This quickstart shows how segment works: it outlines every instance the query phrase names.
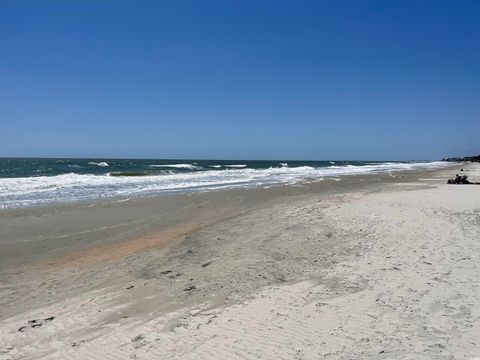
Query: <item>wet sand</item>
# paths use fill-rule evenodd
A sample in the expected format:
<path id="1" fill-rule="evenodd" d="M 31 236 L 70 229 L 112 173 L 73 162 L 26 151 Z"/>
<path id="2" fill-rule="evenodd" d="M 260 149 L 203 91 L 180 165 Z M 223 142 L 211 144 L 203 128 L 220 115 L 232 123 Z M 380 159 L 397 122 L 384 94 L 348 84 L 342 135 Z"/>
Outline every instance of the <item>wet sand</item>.
<path id="1" fill-rule="evenodd" d="M 455 176 L 460 166 L 442 170 L 345 177 L 296 186 L 279 186 L 266 189 L 246 189 L 154 197 L 123 201 L 111 200 L 88 203 L 3 211 L 0 215 L 0 359 L 58 358 L 88 359 L 257 358 L 265 359 L 372 358 L 464 358 L 480 356 L 480 270 L 480 186 L 446 185 L 446 178 Z M 480 167 L 475 164 L 464 164 L 471 180 L 480 181 Z"/>

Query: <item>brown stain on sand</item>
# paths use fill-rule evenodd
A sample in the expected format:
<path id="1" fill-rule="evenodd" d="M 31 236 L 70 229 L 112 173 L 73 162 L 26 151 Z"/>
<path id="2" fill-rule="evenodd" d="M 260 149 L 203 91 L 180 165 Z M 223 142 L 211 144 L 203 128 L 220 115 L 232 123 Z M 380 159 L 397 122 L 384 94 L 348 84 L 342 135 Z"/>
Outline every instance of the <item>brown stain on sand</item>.
<path id="1" fill-rule="evenodd" d="M 91 266 L 113 261 L 120 261 L 130 256 L 142 253 L 151 249 L 158 249 L 175 240 L 180 240 L 206 226 L 231 219 L 249 211 L 240 212 L 236 211 L 223 212 L 216 208 L 212 211 L 205 211 L 204 207 L 199 207 L 202 211 L 196 214 L 194 221 L 186 223 L 174 225 L 153 233 L 106 245 L 102 245 L 86 249 L 73 251 L 69 253 L 47 261 L 43 263 L 48 268 L 52 270 L 58 270 L 63 268 Z"/>
<path id="2" fill-rule="evenodd" d="M 118 260 L 152 249 L 164 246 L 171 241 L 182 238 L 192 233 L 200 228 L 202 224 L 194 223 L 180 225 L 162 230 L 155 233 L 112 244 L 99 246 L 91 249 L 76 251 L 67 255 L 64 255 L 54 260 L 47 263 L 47 267 L 54 268 L 74 266 L 80 266 L 93 265 L 105 262 Z"/>

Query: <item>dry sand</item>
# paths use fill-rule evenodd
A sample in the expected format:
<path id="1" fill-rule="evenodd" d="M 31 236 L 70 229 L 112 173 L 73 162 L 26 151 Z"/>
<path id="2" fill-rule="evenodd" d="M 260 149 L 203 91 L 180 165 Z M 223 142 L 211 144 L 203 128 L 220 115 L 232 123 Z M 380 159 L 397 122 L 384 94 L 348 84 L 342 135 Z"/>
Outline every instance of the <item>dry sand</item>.
<path id="1" fill-rule="evenodd" d="M 362 359 L 435 359 L 480 358 L 480 185 L 446 185 L 446 179 L 455 175 L 458 167 L 447 170 L 377 176 L 354 177 L 296 187 L 234 191 L 137 200 L 124 203 L 86 204 L 4 212 L 0 216 L 0 359 Z M 471 181 L 480 181 L 480 165 L 464 164 Z"/>

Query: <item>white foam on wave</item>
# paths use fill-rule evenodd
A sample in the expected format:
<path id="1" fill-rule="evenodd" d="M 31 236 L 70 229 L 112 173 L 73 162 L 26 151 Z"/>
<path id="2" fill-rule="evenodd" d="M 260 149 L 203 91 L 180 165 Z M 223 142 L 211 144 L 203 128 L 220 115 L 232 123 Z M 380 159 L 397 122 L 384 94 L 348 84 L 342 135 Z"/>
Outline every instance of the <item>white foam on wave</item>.
<path id="1" fill-rule="evenodd" d="M 229 164 L 223 165 L 217 164 L 215 165 L 209 165 L 210 168 L 214 168 L 218 169 L 223 168 L 245 168 L 248 166 L 245 164 Z"/>
<path id="2" fill-rule="evenodd" d="M 197 169 L 198 167 L 192 164 L 154 164 L 155 165 L 150 165 L 150 167 L 163 167 L 172 168 L 191 169 Z"/>
<path id="3" fill-rule="evenodd" d="M 93 165 L 103 167 L 107 167 L 110 165 L 106 162 L 89 162 L 88 165 Z"/>
<path id="4" fill-rule="evenodd" d="M 205 191 L 215 189 L 261 186 L 270 186 L 276 184 L 294 184 L 307 181 L 318 181 L 323 178 L 345 176 L 349 175 L 385 173 L 406 170 L 437 168 L 452 165 L 445 162 L 430 162 L 428 163 L 380 163 L 373 165 L 356 166 L 352 165 L 323 167 L 315 168 L 310 166 L 288 167 L 274 167 L 266 169 L 236 168 L 220 170 L 209 170 L 193 172 L 169 172 L 158 175 L 118 177 L 114 177 L 106 175 L 80 174 L 71 173 L 62 175 L 19 178 L 0 178 L 0 208 L 10 208 L 57 202 L 69 202 L 92 199 L 103 197 L 129 197 L 175 191 Z M 177 166 L 190 164 L 172 164 Z"/>

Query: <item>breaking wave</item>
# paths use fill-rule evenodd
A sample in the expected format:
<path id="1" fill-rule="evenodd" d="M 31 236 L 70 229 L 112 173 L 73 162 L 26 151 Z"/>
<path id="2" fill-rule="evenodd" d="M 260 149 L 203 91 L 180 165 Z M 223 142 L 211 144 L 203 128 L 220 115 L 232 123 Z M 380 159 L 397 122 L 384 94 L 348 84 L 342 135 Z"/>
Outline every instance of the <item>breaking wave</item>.
<path id="1" fill-rule="evenodd" d="M 425 169 L 431 169 L 449 166 L 444 162 L 406 163 L 392 163 L 388 162 L 357 166 L 353 165 L 321 167 L 304 166 L 290 167 L 284 166 L 259 169 L 241 167 L 217 169 L 216 165 L 212 165 L 215 169 L 199 171 L 179 172 L 166 171 L 159 173 L 133 172 L 122 172 L 102 174 L 79 174 L 73 173 L 51 176 L 0 178 L 0 203 L 2 208 L 10 208 L 58 202 L 70 202 L 93 199 L 101 197 L 117 197 L 156 194 L 169 192 L 202 191 L 224 188 L 231 188 L 261 186 L 270 186 L 276 184 L 292 184 L 308 181 L 314 181 L 329 177 L 381 173 L 406 170 Z M 179 168 L 190 169 L 196 165 L 190 164 L 172 164 L 170 165 L 151 165 L 152 167 Z"/>
<path id="2" fill-rule="evenodd" d="M 103 167 L 107 167 L 110 165 L 106 162 L 89 162 L 88 165 L 93 165 Z"/>
<path id="3" fill-rule="evenodd" d="M 193 164 L 155 164 L 153 165 L 149 165 L 150 167 L 167 168 L 190 169 L 195 169 L 199 168 L 195 165 Z"/>

